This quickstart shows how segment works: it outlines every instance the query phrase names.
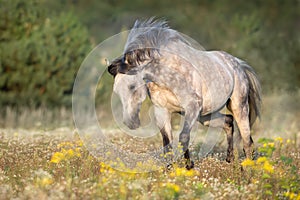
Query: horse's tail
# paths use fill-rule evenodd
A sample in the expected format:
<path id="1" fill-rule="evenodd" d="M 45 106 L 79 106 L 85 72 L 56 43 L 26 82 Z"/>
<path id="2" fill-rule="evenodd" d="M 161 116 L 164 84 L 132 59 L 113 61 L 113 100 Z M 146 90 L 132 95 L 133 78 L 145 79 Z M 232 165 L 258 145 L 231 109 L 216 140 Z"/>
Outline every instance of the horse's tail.
<path id="1" fill-rule="evenodd" d="M 236 60 L 239 62 L 241 68 L 243 69 L 247 76 L 249 84 L 249 92 L 248 96 L 249 110 L 249 119 L 250 125 L 251 127 L 254 123 L 257 117 L 259 117 L 260 119 L 261 114 L 260 109 L 261 111 L 261 100 L 262 102 L 261 95 L 261 86 L 257 76 L 253 68 L 244 61 L 239 59 Z"/>

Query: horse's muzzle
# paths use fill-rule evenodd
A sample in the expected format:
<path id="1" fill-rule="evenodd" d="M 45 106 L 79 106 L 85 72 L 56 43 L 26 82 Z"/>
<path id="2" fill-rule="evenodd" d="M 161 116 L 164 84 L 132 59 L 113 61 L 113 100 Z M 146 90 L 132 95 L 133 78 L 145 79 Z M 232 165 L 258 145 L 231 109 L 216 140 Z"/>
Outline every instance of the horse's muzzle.
<path id="1" fill-rule="evenodd" d="M 133 120 L 127 121 L 127 120 L 123 122 L 128 128 L 132 130 L 136 129 L 140 127 L 140 121 L 138 118 L 137 120 Z"/>

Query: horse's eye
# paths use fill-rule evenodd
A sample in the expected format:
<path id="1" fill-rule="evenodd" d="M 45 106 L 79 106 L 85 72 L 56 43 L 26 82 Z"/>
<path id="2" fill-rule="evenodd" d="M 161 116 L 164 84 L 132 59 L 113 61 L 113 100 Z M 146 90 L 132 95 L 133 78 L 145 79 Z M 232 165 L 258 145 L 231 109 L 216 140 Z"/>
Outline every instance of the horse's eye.
<path id="1" fill-rule="evenodd" d="M 131 91 L 135 89 L 135 85 L 130 85 L 129 88 Z"/>

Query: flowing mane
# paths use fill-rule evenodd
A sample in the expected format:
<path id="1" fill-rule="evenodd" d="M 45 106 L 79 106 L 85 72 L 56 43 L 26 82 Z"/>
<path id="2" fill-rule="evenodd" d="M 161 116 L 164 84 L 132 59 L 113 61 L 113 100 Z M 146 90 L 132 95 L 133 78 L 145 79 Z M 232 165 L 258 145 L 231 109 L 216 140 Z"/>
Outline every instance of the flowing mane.
<path id="1" fill-rule="evenodd" d="M 149 62 L 160 58 L 160 51 L 161 49 L 173 51 L 170 48 L 172 43 L 174 47 L 182 46 L 189 48 L 193 50 L 203 51 L 204 49 L 198 42 L 187 36 L 175 30 L 170 28 L 166 20 L 158 20 L 153 17 L 145 21 L 137 20 L 134 24 L 128 35 L 123 54 L 121 57 L 115 59 L 108 68 L 109 73 L 115 77 L 117 73 L 126 73 L 134 68 L 138 66 L 145 61 Z M 135 73 L 132 70 L 131 73 Z"/>
<path id="2" fill-rule="evenodd" d="M 166 38 L 167 37 L 162 37 L 160 36 L 165 36 L 166 32 L 174 32 L 174 30 L 170 29 L 170 28 L 166 21 L 162 20 L 155 20 L 154 18 L 150 18 L 150 19 L 144 21 L 136 20 L 128 36 L 124 51 L 125 53 L 142 47 L 145 48 L 145 46 L 153 47 L 157 47 L 161 45 Z"/>
<path id="3" fill-rule="evenodd" d="M 125 60 L 127 60 L 129 64 L 135 66 L 144 61 L 148 59 L 155 59 L 156 54 L 162 47 L 166 47 L 169 43 L 173 42 L 180 42 L 186 45 L 199 50 L 204 50 L 197 42 L 175 30 L 171 29 L 168 24 L 165 20 L 157 20 L 153 18 L 143 21 L 137 20 L 135 23 L 128 36 L 126 44 L 125 43 L 124 54 Z"/>

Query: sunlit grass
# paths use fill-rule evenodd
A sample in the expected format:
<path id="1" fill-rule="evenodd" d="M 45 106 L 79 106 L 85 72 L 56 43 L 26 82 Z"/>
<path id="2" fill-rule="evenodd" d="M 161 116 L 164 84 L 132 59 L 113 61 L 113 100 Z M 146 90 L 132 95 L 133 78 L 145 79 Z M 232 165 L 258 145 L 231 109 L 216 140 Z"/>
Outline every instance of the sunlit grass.
<path id="1" fill-rule="evenodd" d="M 27 199 L 47 198 L 54 199 L 169 199 L 201 199 L 206 198 L 231 199 L 300 199 L 300 155 L 299 146 L 294 139 L 284 139 L 280 137 L 259 139 L 257 151 L 260 156 L 255 160 L 237 160 L 228 165 L 224 160 L 210 156 L 201 160 L 196 160 L 194 169 L 188 171 L 180 165 L 174 164 L 172 169 L 168 170 L 162 166 L 155 171 L 147 173 L 129 173 L 116 170 L 107 163 L 91 156 L 78 136 L 70 134 L 68 136 L 36 135 L 28 137 L 19 137 L 18 133 L 8 136 L 3 130 L 0 135 L 1 154 L 0 161 L 0 192 L 2 197 L 6 199 L 12 198 Z"/>

